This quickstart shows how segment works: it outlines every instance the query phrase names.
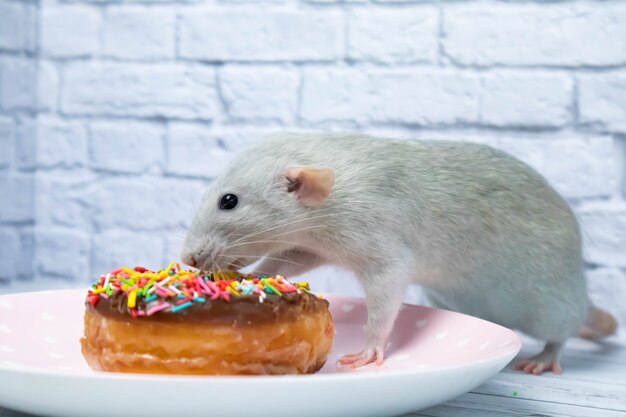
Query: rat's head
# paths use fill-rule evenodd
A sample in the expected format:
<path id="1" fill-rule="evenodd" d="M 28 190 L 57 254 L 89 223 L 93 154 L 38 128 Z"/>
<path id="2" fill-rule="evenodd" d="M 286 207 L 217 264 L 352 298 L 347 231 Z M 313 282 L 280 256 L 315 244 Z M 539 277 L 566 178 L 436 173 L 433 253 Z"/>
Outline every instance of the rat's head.
<path id="1" fill-rule="evenodd" d="M 333 169 L 307 166 L 288 167 L 273 159 L 247 153 L 234 160 L 223 176 L 216 180 L 205 193 L 192 222 L 185 241 L 181 257 L 185 263 L 206 271 L 239 269 L 255 262 L 264 256 L 294 247 L 305 234 L 315 229 L 315 212 L 328 200 L 335 178 Z"/>

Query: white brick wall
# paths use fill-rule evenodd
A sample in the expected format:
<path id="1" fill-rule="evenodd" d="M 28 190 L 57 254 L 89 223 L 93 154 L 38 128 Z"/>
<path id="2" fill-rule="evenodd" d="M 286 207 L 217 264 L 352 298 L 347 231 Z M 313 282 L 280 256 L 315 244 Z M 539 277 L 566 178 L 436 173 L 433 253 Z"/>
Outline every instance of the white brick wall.
<path id="1" fill-rule="evenodd" d="M 40 36 L 39 45 L 42 55 L 60 58 L 74 58 L 94 55 L 99 50 L 99 33 L 101 22 L 100 13 L 92 7 L 79 5 L 66 5 L 68 6 L 48 7 L 42 8 L 40 16 Z"/>
<path id="2" fill-rule="evenodd" d="M 395 123 L 421 125 L 452 125 L 456 123 L 477 123 L 480 86 L 478 76 L 464 71 L 405 69 L 368 69 L 315 69 L 304 72 L 301 111 L 300 116 L 313 125 L 318 122 L 335 121 L 355 121 L 363 124 L 378 123 Z"/>
<path id="3" fill-rule="evenodd" d="M 356 61 L 370 61 L 379 63 L 396 64 L 436 63 L 438 54 L 438 9 L 433 6 L 419 7 L 382 9 L 374 13 L 368 8 L 353 10 L 349 16 L 348 22 L 347 45 L 347 56 Z"/>
<path id="4" fill-rule="evenodd" d="M 175 122 L 169 124 L 168 137 L 168 150 L 166 170 L 169 175 L 209 178 L 214 178 L 220 174 L 234 154 L 220 146 L 220 138 L 207 126 L 188 123 Z"/>
<path id="5" fill-rule="evenodd" d="M 34 117 L 37 101 L 37 66 L 36 51 L 38 23 L 38 9 L 35 2 L 16 0 L 0 0 L 0 191 L 3 202 L 0 206 L 0 265 L 0 288 L 9 288 L 32 278 L 33 233 L 35 220 L 34 183 L 35 185 L 34 164 L 36 124 Z"/>
<path id="6" fill-rule="evenodd" d="M 626 63 L 626 6 L 621 2 L 609 2 L 602 4 L 565 1 L 554 4 L 485 3 L 481 2 L 462 3 L 446 6 L 443 11 L 443 47 L 445 56 L 454 62 L 464 65 L 490 66 L 496 64 L 518 66 L 565 66 L 569 67 L 584 66 L 598 67 L 610 65 L 622 65 Z"/>
<path id="7" fill-rule="evenodd" d="M 215 72 L 213 68 L 200 65 L 187 65 L 166 63 L 158 65 L 149 64 L 111 63 L 80 63 L 66 64 L 63 72 L 64 86 L 61 92 L 61 112 L 73 115 L 91 115 L 182 118 L 187 119 L 211 119 L 215 112 L 216 101 Z"/>
<path id="8" fill-rule="evenodd" d="M 162 60 L 173 59 L 175 55 L 175 29 L 176 15 L 169 9 L 148 10 L 144 7 L 131 7 L 127 8 L 116 8 L 107 10 L 104 26 L 103 41 L 103 54 L 107 57 L 132 60 Z"/>
<path id="9" fill-rule="evenodd" d="M 220 174 L 235 153 L 262 135 L 277 130 L 354 130 L 406 138 L 454 139 L 481 142 L 504 149 L 535 167 L 570 200 L 582 221 L 592 297 L 626 321 L 626 311 L 619 302 L 626 298 L 626 177 L 624 159 L 626 135 L 626 5 L 623 1 L 587 2 L 576 0 L 541 2 L 471 0 L 463 2 L 298 0 L 215 1 L 209 0 L 86 0 L 58 1 L 0 0 L 0 193 L 6 200 L 0 209 L 0 292 L 26 288 L 23 280 L 37 279 L 27 287 L 81 284 L 115 265 L 137 263 L 155 267 L 178 255 L 181 240 L 205 185 Z M 328 278 L 312 278 L 317 288 L 346 293 L 358 291 L 331 271 Z"/>
<path id="10" fill-rule="evenodd" d="M 37 76 L 37 67 L 36 63 L 33 59 L 25 57 L 7 55 L 9 56 L 0 56 L 0 109 L 7 111 L 27 111 L 37 106 L 36 89 L 32 87 Z"/>
<path id="11" fill-rule="evenodd" d="M 285 123 L 293 122 L 293 118 L 297 111 L 298 91 L 300 80 L 299 74 L 295 70 L 279 68 L 257 68 L 252 74 L 248 67 L 229 67 L 222 68 L 219 73 L 222 96 L 227 114 L 234 120 L 245 120 L 250 122 L 261 120 L 270 120 Z"/>
<path id="12" fill-rule="evenodd" d="M 36 144 L 35 162 L 37 167 L 48 168 L 58 167 L 63 168 L 73 168 L 86 165 L 87 159 L 87 133 L 84 125 L 74 121 L 68 121 L 43 115 L 38 118 L 36 140 Z"/>
<path id="13" fill-rule="evenodd" d="M 626 134 L 626 71 L 621 73 L 585 74 L 581 76 L 579 80 L 580 108 L 580 118 L 582 123 L 593 124 L 604 130 Z"/>
<path id="14" fill-rule="evenodd" d="M 343 57 L 343 22 L 338 11 L 330 9 L 323 11 L 304 10 L 300 11 L 272 10 L 262 8 L 252 11 L 247 7 L 242 8 L 219 8 L 207 11 L 192 10 L 181 13 L 179 22 L 180 56 L 184 58 L 211 61 L 331 61 Z"/>
<path id="15" fill-rule="evenodd" d="M 37 31 L 37 17 L 38 11 L 35 5 L 25 2 L 6 0 L 0 1 L 0 15 L 3 19 L 0 28 L 0 50 L 6 50 L 14 52 L 33 52 L 35 45 L 35 39 Z"/>
<path id="16" fill-rule="evenodd" d="M 573 101 L 573 80 L 565 74 L 512 72 L 497 71 L 489 73 L 481 77 L 480 118 L 481 122 L 487 125 L 500 126 L 554 127 L 563 126 L 570 122 L 572 117 L 571 108 Z"/>
<path id="17" fill-rule="evenodd" d="M 154 269 L 163 268 L 164 256 L 164 237 L 158 234 L 149 234 L 144 232 L 109 231 L 101 233 L 95 234 L 92 239 L 92 248 L 93 252 L 92 267 L 93 271 L 110 271 L 117 268 L 121 265 L 142 265 Z M 80 278 L 83 282 L 87 281 L 84 276 Z"/>
<path id="18" fill-rule="evenodd" d="M 199 199 L 203 191 L 202 183 L 194 180 L 148 177 L 136 177 L 134 178 L 112 178 L 104 180 L 99 184 L 87 191 L 86 201 L 96 227 L 100 230 L 108 230 L 118 228 L 143 231 L 156 231 L 161 230 L 184 231 L 190 223 L 195 204 Z"/>
<path id="19" fill-rule="evenodd" d="M 39 230 L 35 235 L 34 250 L 34 271 L 36 275 L 63 280 L 72 281 L 82 280 L 84 275 L 85 271 L 89 271 L 89 263 L 90 243 L 89 236 L 85 231 L 56 229 L 51 228 L 44 230 Z"/>
<path id="20" fill-rule="evenodd" d="M 90 157 L 92 166 L 96 169 L 122 173 L 160 173 L 163 169 L 165 130 L 161 124 L 138 121 L 127 122 L 123 121 L 108 121 L 104 122 L 95 122 L 90 125 Z"/>

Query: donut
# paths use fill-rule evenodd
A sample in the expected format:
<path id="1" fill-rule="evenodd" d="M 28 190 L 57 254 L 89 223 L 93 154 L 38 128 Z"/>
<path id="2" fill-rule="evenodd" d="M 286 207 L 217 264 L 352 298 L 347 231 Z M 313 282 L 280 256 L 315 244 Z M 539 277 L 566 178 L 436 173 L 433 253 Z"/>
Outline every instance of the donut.
<path id="1" fill-rule="evenodd" d="M 334 328 L 327 301 L 311 292 L 307 282 L 293 283 L 279 275 L 273 277 L 245 275 L 230 272 L 208 273 L 181 269 L 179 265 L 172 263 L 166 269 L 155 272 L 142 267 L 118 269 L 100 277 L 89 289 L 85 301 L 84 334 L 80 341 L 84 358 L 91 368 L 97 371 L 161 374 L 206 375 L 241 375 L 308 374 L 317 372 L 325 363 L 333 342 Z"/>

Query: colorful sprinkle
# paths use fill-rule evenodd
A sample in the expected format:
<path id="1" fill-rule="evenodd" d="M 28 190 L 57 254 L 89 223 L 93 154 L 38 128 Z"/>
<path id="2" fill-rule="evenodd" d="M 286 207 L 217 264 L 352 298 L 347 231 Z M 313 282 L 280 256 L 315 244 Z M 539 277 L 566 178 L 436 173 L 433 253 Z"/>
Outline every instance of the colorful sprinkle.
<path id="1" fill-rule="evenodd" d="M 203 273 L 191 270 L 182 270 L 179 264 L 172 262 L 166 269 L 155 272 L 142 267 L 129 268 L 123 267 L 101 276 L 90 287 L 85 301 L 95 308 L 101 299 L 105 300 L 124 296 L 128 313 L 134 318 L 150 316 L 159 312 L 176 313 L 190 307 L 195 303 L 204 303 L 219 300 L 226 302 L 242 297 L 254 297 L 261 304 L 268 297 L 282 297 L 289 293 L 310 293 L 308 283 L 292 283 L 280 275 L 273 277 L 244 275 L 234 272 Z"/>
<path id="2" fill-rule="evenodd" d="M 192 302 L 190 301 L 184 303 L 183 304 L 177 305 L 170 310 L 174 313 L 176 313 L 182 310 L 191 306 L 192 306 Z"/>
<path id="3" fill-rule="evenodd" d="M 149 316 L 150 316 L 159 311 L 161 311 L 171 307 L 169 303 L 165 302 L 162 302 L 162 303 L 158 305 L 151 308 L 152 309 L 147 310 L 146 315 Z"/>
<path id="4" fill-rule="evenodd" d="M 128 307 L 132 309 L 136 307 L 137 290 L 132 290 L 128 295 L 128 299 L 127 303 Z"/>

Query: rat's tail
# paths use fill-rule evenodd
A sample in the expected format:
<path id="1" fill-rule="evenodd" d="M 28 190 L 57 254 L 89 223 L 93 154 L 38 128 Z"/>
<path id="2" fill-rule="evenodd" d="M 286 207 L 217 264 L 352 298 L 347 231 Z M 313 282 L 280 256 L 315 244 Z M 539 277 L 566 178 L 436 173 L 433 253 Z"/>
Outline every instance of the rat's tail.
<path id="1" fill-rule="evenodd" d="M 592 305 L 591 304 L 586 322 L 579 331 L 579 337 L 586 339 L 597 339 L 609 336 L 615 334 L 618 324 L 614 316 L 607 312 Z"/>

